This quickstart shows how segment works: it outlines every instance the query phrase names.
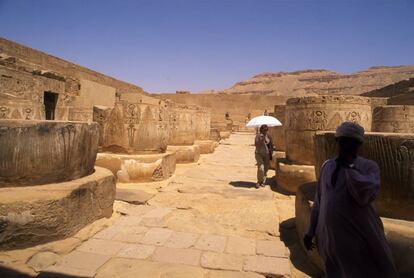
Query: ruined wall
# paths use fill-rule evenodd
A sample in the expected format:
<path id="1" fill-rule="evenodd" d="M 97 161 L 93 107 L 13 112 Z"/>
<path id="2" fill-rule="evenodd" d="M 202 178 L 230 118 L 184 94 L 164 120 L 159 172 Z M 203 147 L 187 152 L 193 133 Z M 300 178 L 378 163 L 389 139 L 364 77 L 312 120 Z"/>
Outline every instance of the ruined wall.
<path id="1" fill-rule="evenodd" d="M 67 61 L 45 53 L 25 46 L 2 38 L 0 38 L 0 53 L 4 53 L 11 56 L 19 58 L 31 63 L 35 64 L 44 69 L 58 72 L 66 76 L 70 76 L 77 79 L 84 79 L 96 82 L 97 83 L 108 86 L 113 87 L 118 91 L 123 92 L 131 92 L 141 94 L 145 93 L 141 88 L 135 85 L 124 82 L 103 74 L 94 71 Z"/>
<path id="2" fill-rule="evenodd" d="M 58 107 L 64 106 L 70 92 L 66 91 L 65 83 L 60 76 L 38 70 L 16 59 L 0 55 L 0 118 L 7 119 L 45 119 L 43 100 L 44 91 L 52 91 L 60 95 L 57 106 Z"/>
<path id="3" fill-rule="evenodd" d="M 275 104 L 282 104 L 286 101 L 287 97 L 255 95 L 243 95 L 221 94 L 163 94 L 159 95 L 153 95 L 158 97 L 172 100 L 175 102 L 190 105 L 194 105 L 209 109 L 211 112 L 211 122 L 224 122 L 226 112 L 228 112 L 232 120 L 244 124 L 250 112 L 251 117 L 262 115 L 265 110 L 272 111 Z"/>
<path id="4" fill-rule="evenodd" d="M 87 108 L 91 108 L 95 105 L 101 105 L 109 107 L 114 107 L 116 98 L 116 88 L 108 86 L 84 79 L 80 79 L 80 90 L 79 97 L 75 100 L 73 105 Z"/>
<path id="5" fill-rule="evenodd" d="M 374 109 L 373 116 L 372 130 L 378 132 L 383 132 L 406 133 L 414 133 L 414 106 L 398 105 L 390 105 L 388 106 L 379 106 Z"/>
<path id="6" fill-rule="evenodd" d="M 320 96 L 316 97 L 308 97 L 292 98 L 287 101 L 286 110 L 286 130 L 285 134 L 286 144 L 286 156 L 288 160 L 300 164 L 311 165 L 315 165 L 314 152 L 314 146 L 313 137 L 316 131 L 325 130 L 335 130 L 338 125 L 345 121 L 357 122 L 364 127 L 366 131 L 370 131 L 372 122 L 371 107 L 370 99 L 366 97 L 346 96 Z"/>
<path id="7" fill-rule="evenodd" d="M 371 159 L 378 163 L 381 173 L 381 189 L 378 197 L 375 203 L 376 208 L 381 216 L 399 219 L 414 221 L 414 134 L 380 133 L 369 132 L 365 134 L 365 141 L 360 151 L 360 155 L 366 158 Z M 318 176 L 320 169 L 324 161 L 333 157 L 336 155 L 337 150 L 334 132 L 318 132 L 315 137 L 315 154 L 316 158 L 315 171 Z"/>
<path id="8" fill-rule="evenodd" d="M 124 94 L 133 94 L 141 103 L 156 104 L 160 101 L 145 94 L 141 88 L 115 79 L 69 62 L 33 49 L 0 38 L 0 71 L 1 77 L 0 82 L 0 116 L 5 118 L 22 119 L 45 119 L 44 93 L 49 92 L 57 95 L 57 101 L 54 111 L 54 120 L 91 121 L 93 117 L 93 105 L 100 105 L 113 108 L 117 98 Z"/>

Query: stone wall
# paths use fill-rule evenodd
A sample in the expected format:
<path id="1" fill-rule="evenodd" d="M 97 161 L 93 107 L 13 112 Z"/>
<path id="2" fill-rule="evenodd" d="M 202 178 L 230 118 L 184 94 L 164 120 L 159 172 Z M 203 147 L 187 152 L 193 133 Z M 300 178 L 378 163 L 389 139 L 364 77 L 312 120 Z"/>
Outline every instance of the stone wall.
<path id="1" fill-rule="evenodd" d="M 407 133 L 414 133 L 414 106 L 404 105 L 390 105 L 388 106 L 379 106 L 374 109 L 373 118 L 372 130 L 378 132 L 384 132 Z"/>
<path id="2" fill-rule="evenodd" d="M 365 141 L 360 151 L 361 156 L 376 161 L 380 167 L 381 173 L 381 190 L 378 198 L 375 204 L 381 216 L 399 219 L 414 221 L 414 134 L 380 133 L 368 132 L 365 136 Z M 334 132 L 318 132 L 315 137 L 316 174 L 319 175 L 320 167 L 324 161 L 336 155 L 336 144 Z"/>
<path id="3" fill-rule="evenodd" d="M 298 164 L 315 165 L 313 137 L 316 131 L 325 130 L 336 130 L 336 127 L 345 121 L 357 122 L 364 127 L 366 131 L 370 131 L 372 122 L 371 105 L 370 99 L 365 97 L 347 96 L 320 96 L 316 97 L 308 97 L 292 98 L 287 101 L 286 110 L 285 141 L 286 139 L 286 156 L 288 160 Z"/>
<path id="4" fill-rule="evenodd" d="M 167 94 L 153 95 L 158 97 L 171 100 L 175 102 L 190 105 L 194 105 L 208 109 L 211 111 L 211 118 L 212 122 L 224 122 L 226 112 L 228 112 L 231 119 L 237 122 L 245 123 L 249 113 L 251 117 L 262 115 L 264 110 L 272 111 L 275 104 L 283 104 L 287 98 L 278 96 L 254 95 L 245 95 L 223 94 L 219 93 L 205 94 Z"/>
<path id="5" fill-rule="evenodd" d="M 28 47 L 2 38 L 0 38 L 0 52 L 26 61 L 48 70 L 58 72 L 65 76 L 71 76 L 72 78 L 89 80 L 97 83 L 115 88 L 118 92 L 131 92 L 139 94 L 143 94 L 145 92 L 141 88 L 135 85 L 124 82 L 103 74 L 94 71 L 67 61 L 45 53 Z"/>
<path id="6" fill-rule="evenodd" d="M 0 117 L 12 119 L 45 119 L 45 109 L 47 114 L 48 109 L 45 107 L 44 96 L 46 92 L 51 93 L 55 99 L 57 98 L 52 119 L 56 120 L 91 121 L 93 117 L 93 105 L 101 105 L 113 108 L 116 101 L 124 95 L 138 99 L 140 103 L 158 104 L 159 100 L 145 94 L 141 88 L 115 79 L 33 49 L 9 41 L 0 38 Z"/>
<path id="7" fill-rule="evenodd" d="M 64 106 L 69 94 L 65 87 L 65 82 L 57 75 L 53 75 L 50 73 L 42 72 L 35 68 L 23 63 L 19 60 L 6 56 L 0 56 L 0 118 L 7 119 L 36 119 L 38 120 L 45 119 L 45 115 L 43 102 L 44 92 L 48 91 L 58 94 L 58 98 L 57 107 Z"/>

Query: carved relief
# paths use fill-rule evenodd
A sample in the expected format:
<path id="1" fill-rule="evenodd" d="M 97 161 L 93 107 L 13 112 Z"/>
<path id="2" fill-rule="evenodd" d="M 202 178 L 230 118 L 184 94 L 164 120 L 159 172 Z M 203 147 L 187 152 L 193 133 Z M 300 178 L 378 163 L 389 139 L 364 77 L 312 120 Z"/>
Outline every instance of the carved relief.
<path id="1" fill-rule="evenodd" d="M 313 111 L 308 115 L 309 121 L 309 129 L 318 130 L 324 130 L 327 124 L 327 115 L 326 111 L 318 110 L 314 111 Z"/>
<path id="2" fill-rule="evenodd" d="M 349 121 L 356 122 L 363 126 L 367 132 L 371 130 L 371 106 L 369 98 L 362 97 L 346 96 L 322 96 L 318 97 L 305 97 L 289 99 L 286 106 L 286 117 L 287 125 L 285 126 L 286 148 L 286 152 L 287 158 L 293 162 L 300 164 L 313 165 L 315 160 L 313 156 L 314 150 L 313 136 L 316 131 L 325 130 L 333 130 L 344 121 Z"/>
<path id="3" fill-rule="evenodd" d="M 0 106 L 0 118 L 3 119 L 8 119 L 9 112 L 10 110 L 9 108 L 4 106 Z"/>
<path id="4" fill-rule="evenodd" d="M 350 112 L 348 112 L 346 118 L 346 120 L 352 122 L 357 123 L 361 123 L 361 116 L 360 112 L 354 111 Z"/>

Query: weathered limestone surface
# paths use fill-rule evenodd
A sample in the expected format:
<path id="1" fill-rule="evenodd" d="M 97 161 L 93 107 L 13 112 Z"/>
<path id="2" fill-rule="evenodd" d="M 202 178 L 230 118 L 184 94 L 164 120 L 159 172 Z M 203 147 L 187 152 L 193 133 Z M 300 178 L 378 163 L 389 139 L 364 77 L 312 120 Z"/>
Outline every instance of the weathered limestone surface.
<path id="1" fill-rule="evenodd" d="M 303 184 L 299 187 L 296 194 L 295 207 L 295 214 L 296 224 L 299 240 L 303 238 L 309 227 L 310 221 L 310 215 L 311 209 L 316 191 L 316 182 L 312 182 Z M 304 251 L 305 251 L 312 262 L 321 269 L 325 269 L 323 263 L 316 249 L 314 249 L 311 251 L 307 251 L 304 245 L 302 240 L 300 240 L 300 243 Z"/>
<path id="2" fill-rule="evenodd" d="M 211 140 L 219 142 L 221 139 L 220 135 L 220 131 L 219 130 L 215 128 L 211 128 L 210 131 L 210 138 Z"/>
<path id="3" fill-rule="evenodd" d="M 273 116 L 277 118 L 282 124 L 282 126 L 276 127 L 270 127 L 269 129 L 269 133 L 272 137 L 274 145 L 275 150 L 280 151 L 285 151 L 286 149 L 285 137 L 286 109 L 286 105 L 275 105 L 274 107 L 274 111 Z"/>
<path id="4" fill-rule="evenodd" d="M 231 133 L 230 131 L 220 131 L 220 138 L 223 139 L 228 139 L 230 137 Z"/>
<path id="5" fill-rule="evenodd" d="M 198 140 L 206 140 L 210 139 L 210 133 L 211 125 L 210 127 L 211 120 L 211 116 L 210 111 L 206 110 L 207 109 L 198 108 L 195 115 L 195 139 Z"/>
<path id="6" fill-rule="evenodd" d="M 71 181 L 26 187 L 0 188 L 0 225 L 1 229 L 0 238 L 0 249 L 4 250 L 27 247 L 71 236 L 88 224 L 102 217 L 110 217 L 115 196 L 115 179 L 111 172 L 105 168 L 96 167 L 93 174 Z"/>
<path id="7" fill-rule="evenodd" d="M 24 100 L 15 101 L 13 100 L 8 100 L 7 98 L 3 98 L 3 94 L 0 94 L 0 119 L 13 119 L 36 120 L 41 120 L 45 118 L 44 113 L 44 108 L 42 104 L 38 103 L 33 103 L 32 101 Z"/>
<path id="8" fill-rule="evenodd" d="M 0 187 L 34 185 L 66 181 L 83 177 L 92 173 L 96 157 L 98 142 L 98 125 L 95 123 L 65 122 L 57 121 L 38 121 L 30 120 L 26 121 L 16 120 L 0 120 Z"/>
<path id="9" fill-rule="evenodd" d="M 170 131 L 170 136 L 168 142 L 169 145 L 193 145 L 196 137 L 196 119 L 197 108 L 193 107 L 189 107 L 184 105 L 173 104 L 169 104 L 168 111 L 170 115 L 169 127 Z"/>
<path id="10" fill-rule="evenodd" d="M 85 79 L 116 88 L 117 91 L 128 92 L 132 92 L 136 94 L 143 94 L 142 88 L 116 79 L 86 68 L 56 57 L 49 55 L 45 53 L 25 46 L 2 38 L 0 38 L 0 52 L 26 61 L 39 67 L 63 74 L 63 75 L 78 79 Z"/>
<path id="11" fill-rule="evenodd" d="M 372 130 L 376 132 L 383 132 L 406 133 L 414 133 L 414 105 L 390 105 L 388 106 L 380 106 L 375 108 L 373 113 L 373 117 Z"/>
<path id="12" fill-rule="evenodd" d="M 200 157 L 200 147 L 197 145 L 191 145 L 189 146 L 168 146 L 167 151 L 168 152 L 170 152 L 175 153 L 176 159 L 176 163 L 193 163 L 198 161 Z"/>
<path id="13" fill-rule="evenodd" d="M 281 187 L 291 193 L 296 193 L 299 186 L 305 183 L 312 182 L 316 180 L 315 171 L 315 167 L 310 165 L 300 165 L 292 164 L 285 160 L 282 159 L 276 163 L 276 177 L 277 185 Z"/>
<path id="14" fill-rule="evenodd" d="M 200 150 L 200 154 L 204 154 L 213 153 L 215 149 L 217 146 L 217 142 L 210 140 L 196 140 L 194 143 L 194 144 L 199 146 Z"/>
<path id="15" fill-rule="evenodd" d="M 386 106 L 388 103 L 388 98 L 386 97 L 370 97 L 371 103 L 371 107 L 373 112 L 375 109 L 376 108 L 380 106 Z M 374 128 L 372 125 L 372 132 Z"/>
<path id="16" fill-rule="evenodd" d="M 392 252 L 394 261 L 401 276 L 406 277 L 411 277 L 414 273 L 414 266 L 412 263 L 414 259 L 414 222 L 386 218 L 382 218 L 383 223 L 387 240 Z M 309 183 L 301 186 L 298 191 L 296 197 L 296 225 L 300 240 L 308 229 L 311 209 L 316 190 L 316 183 Z M 306 251 L 311 261 L 321 269 L 323 268 L 323 264 L 316 249 L 310 251 Z M 302 246 L 305 249 L 301 240 Z"/>
<path id="17" fill-rule="evenodd" d="M 361 149 L 361 156 L 376 161 L 380 167 L 381 173 L 381 189 L 378 197 L 375 203 L 376 208 L 381 216 L 398 219 L 414 221 L 414 159 L 414 134 L 380 133 L 368 132 L 365 136 L 365 141 Z M 316 174 L 319 175 L 320 167 L 324 161 L 335 156 L 336 152 L 336 143 L 333 132 L 320 132 L 315 135 L 316 161 Z"/>
<path id="18" fill-rule="evenodd" d="M 165 151 L 167 146 L 169 135 L 169 129 L 168 131 L 169 122 L 167 108 L 162 104 L 156 105 L 137 102 L 130 102 L 125 100 L 121 100 L 116 103 L 113 109 L 97 106 L 94 107 L 94 120 L 98 122 L 100 126 L 101 134 L 100 139 L 102 150 L 118 153 L 136 154 L 141 153 L 160 153 Z"/>
<path id="19" fill-rule="evenodd" d="M 357 122 L 364 127 L 366 131 L 370 131 L 372 119 L 371 112 L 371 103 L 369 98 L 352 96 L 320 96 L 316 97 L 308 97 L 292 98 L 287 101 L 286 110 L 286 153 L 287 159 L 297 164 L 315 165 L 313 136 L 317 130 L 335 130 L 338 125 L 345 121 Z"/>
<path id="20" fill-rule="evenodd" d="M 118 182 L 136 182 L 157 181 L 164 180 L 172 176 L 176 167 L 176 154 L 172 152 L 165 152 L 167 153 L 155 154 L 129 155 L 106 153 L 98 153 L 96 163 L 97 166 L 103 167 L 109 169 L 118 178 Z"/>

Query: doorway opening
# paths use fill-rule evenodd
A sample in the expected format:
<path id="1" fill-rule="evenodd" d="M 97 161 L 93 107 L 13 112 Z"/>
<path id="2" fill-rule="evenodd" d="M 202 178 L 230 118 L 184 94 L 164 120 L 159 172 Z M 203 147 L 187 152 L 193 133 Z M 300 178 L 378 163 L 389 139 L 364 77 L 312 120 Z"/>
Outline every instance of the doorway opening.
<path id="1" fill-rule="evenodd" d="M 49 92 L 44 92 L 44 98 L 45 114 L 46 120 L 54 120 L 55 118 L 55 110 L 58 98 L 58 94 L 57 93 Z"/>

